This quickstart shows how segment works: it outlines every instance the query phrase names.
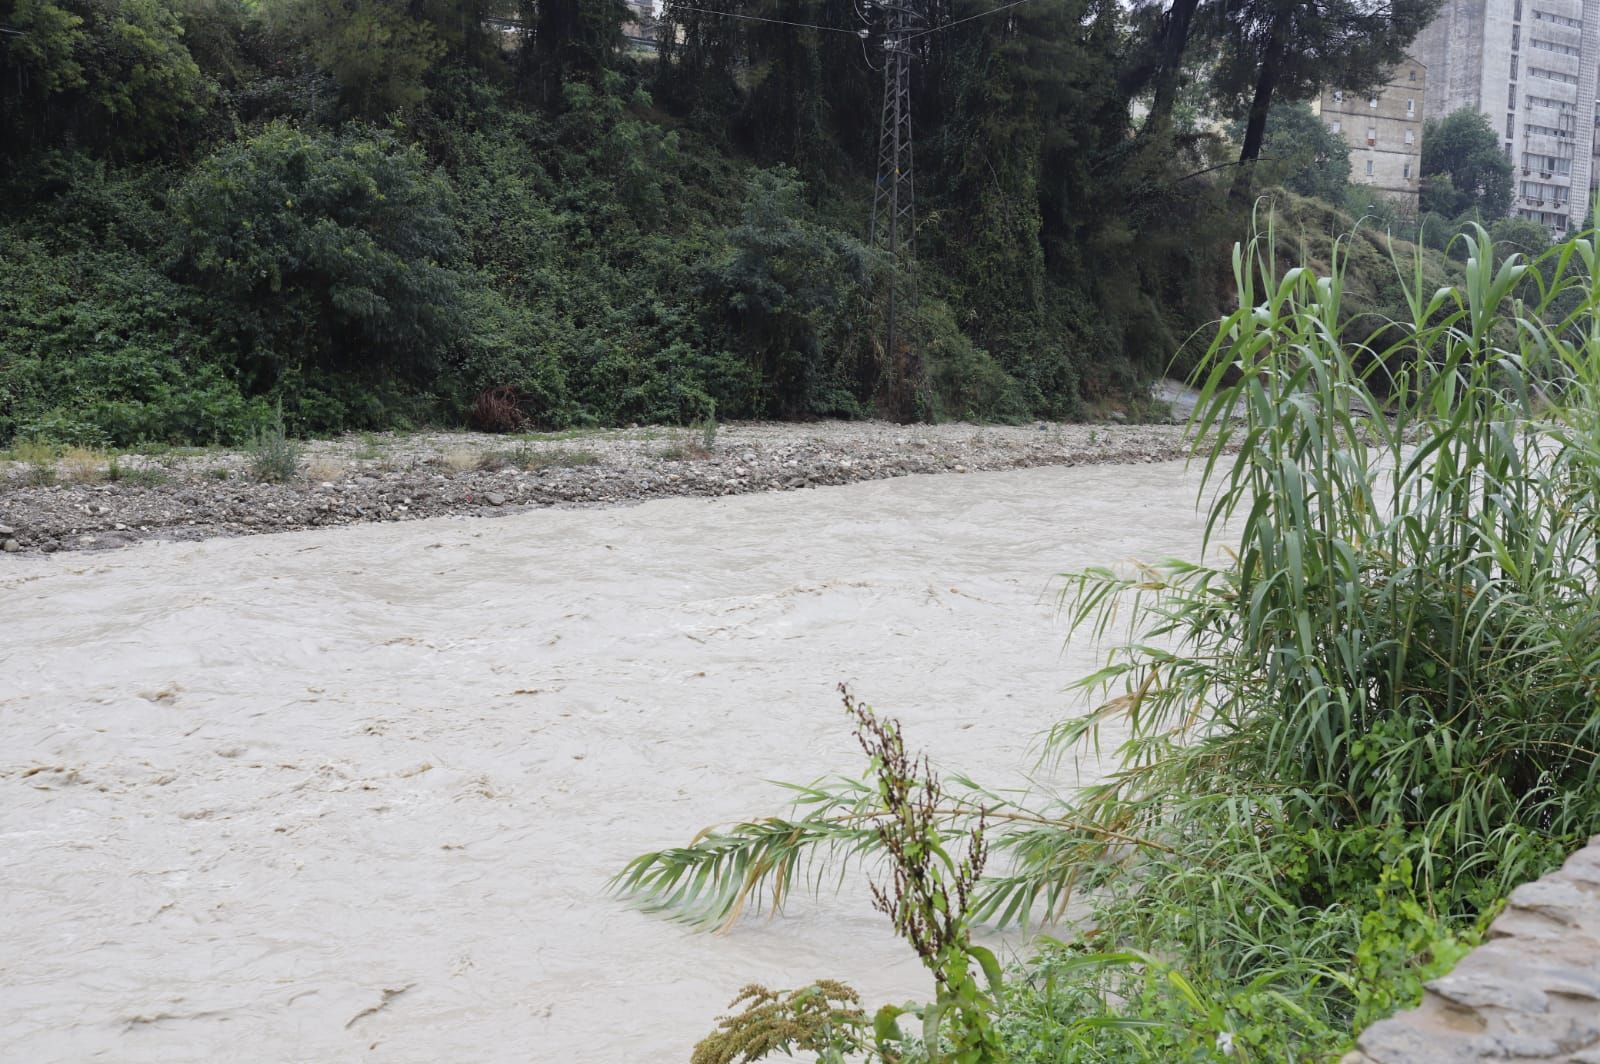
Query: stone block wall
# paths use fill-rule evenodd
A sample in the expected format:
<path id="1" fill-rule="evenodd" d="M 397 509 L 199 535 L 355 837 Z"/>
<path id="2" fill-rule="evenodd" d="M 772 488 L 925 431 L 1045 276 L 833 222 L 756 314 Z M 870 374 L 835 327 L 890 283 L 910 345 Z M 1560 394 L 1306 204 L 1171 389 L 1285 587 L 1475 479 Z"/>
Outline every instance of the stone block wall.
<path id="1" fill-rule="evenodd" d="M 1356 1050 L 1345 1057 L 1344 1064 L 1449 1064 L 1479 1062 L 1600 1064 L 1600 835 L 1552 874 L 1516 889 L 1480 947 L 1466 955 L 1451 973 L 1431 983 L 1419 1007 L 1374 1025 L 1361 1035 Z"/>

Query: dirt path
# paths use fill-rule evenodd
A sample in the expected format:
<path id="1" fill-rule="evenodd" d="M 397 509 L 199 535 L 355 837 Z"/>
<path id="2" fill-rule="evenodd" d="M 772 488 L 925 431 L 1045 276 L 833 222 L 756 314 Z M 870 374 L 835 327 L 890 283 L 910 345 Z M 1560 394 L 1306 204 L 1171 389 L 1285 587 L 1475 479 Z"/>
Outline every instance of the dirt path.
<path id="1" fill-rule="evenodd" d="M 1049 582 L 1062 569 L 1194 551 L 1193 473 L 1170 463 L 912 477 L 802 492 L 662 500 L 625 508 L 533 510 L 493 522 L 448 518 L 86 553 L 13 557 L 0 566 L 6 633 L 0 652 L 0 891 L 0 1042 L 13 1060 L 519 1062 L 678 1062 L 744 982 L 791 986 L 825 975 L 855 983 L 872 1003 L 926 995 L 926 976 L 860 894 L 795 901 L 785 918 L 747 920 L 726 937 L 702 936 L 604 897 L 605 880 L 638 851 L 683 841 L 706 823 L 778 806 L 768 779 L 803 780 L 859 766 L 833 687 L 840 680 L 905 723 L 913 741 L 992 786 L 1018 785 L 1029 770 L 1031 738 L 1070 708 L 1060 690 L 1096 660 L 1083 646 L 1065 654 Z"/>

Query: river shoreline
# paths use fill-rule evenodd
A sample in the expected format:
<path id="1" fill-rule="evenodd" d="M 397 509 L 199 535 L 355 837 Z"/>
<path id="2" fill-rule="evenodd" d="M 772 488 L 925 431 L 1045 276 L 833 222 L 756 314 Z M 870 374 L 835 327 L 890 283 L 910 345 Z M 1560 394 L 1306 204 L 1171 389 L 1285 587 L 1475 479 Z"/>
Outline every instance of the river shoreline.
<path id="1" fill-rule="evenodd" d="M 669 497 L 712 497 L 795 490 L 920 474 L 961 473 L 1033 467 L 1168 461 L 1189 453 L 1182 425 L 1090 425 L 1039 422 L 1025 426 L 901 425 L 883 422 L 754 423 L 723 424 L 710 442 L 698 431 L 655 427 L 513 436 L 460 433 L 367 434 L 305 444 L 295 477 L 281 483 L 261 483 L 251 472 L 248 452 L 228 451 L 122 456 L 63 456 L 46 463 L 0 462 L 0 547 L 8 554 L 110 549 L 148 540 L 184 541 L 451 515 L 495 516 L 538 508 L 616 506 Z"/>

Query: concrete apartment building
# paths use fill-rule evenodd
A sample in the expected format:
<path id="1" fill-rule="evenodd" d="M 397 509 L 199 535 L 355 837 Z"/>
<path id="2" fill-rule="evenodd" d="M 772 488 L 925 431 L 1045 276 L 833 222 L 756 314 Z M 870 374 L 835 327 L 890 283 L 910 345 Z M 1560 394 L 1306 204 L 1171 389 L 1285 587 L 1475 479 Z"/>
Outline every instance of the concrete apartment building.
<path id="1" fill-rule="evenodd" d="M 1390 72 L 1390 80 L 1374 95 L 1356 94 L 1340 90 L 1326 90 L 1315 107 L 1330 131 L 1342 135 L 1351 148 L 1351 183 L 1371 186 L 1413 211 L 1418 206 L 1421 133 L 1424 119 L 1428 72 L 1426 64 L 1409 57 Z"/>
<path id="2" fill-rule="evenodd" d="M 1424 117 L 1435 120 L 1464 107 L 1488 115 L 1514 168 L 1513 214 L 1540 222 L 1559 235 L 1578 227 L 1585 217 L 1596 169 L 1597 80 L 1600 76 L 1600 0 L 1446 0 L 1436 20 L 1420 34 L 1412 50 L 1428 68 L 1430 81 Z"/>

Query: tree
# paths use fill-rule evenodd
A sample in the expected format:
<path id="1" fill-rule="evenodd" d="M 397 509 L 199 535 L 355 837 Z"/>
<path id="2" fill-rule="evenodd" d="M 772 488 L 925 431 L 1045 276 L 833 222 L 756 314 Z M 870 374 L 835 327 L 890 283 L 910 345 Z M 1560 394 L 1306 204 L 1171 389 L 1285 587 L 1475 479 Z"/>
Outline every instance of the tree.
<path id="1" fill-rule="evenodd" d="M 392 135 L 348 126 L 339 133 L 310 134 L 276 122 L 254 137 L 228 144 L 194 168 L 174 195 L 174 212 L 180 228 L 180 273 L 208 295 L 239 353 L 239 367 L 258 391 L 272 390 L 283 378 L 309 370 L 340 371 L 382 378 L 428 371 L 460 335 L 460 280 L 449 264 L 457 254 L 459 237 L 450 213 L 451 197 L 444 179 L 429 170 L 420 148 L 401 146 Z"/>
<path id="2" fill-rule="evenodd" d="M 1164 7 L 1164 0 L 1142 0 L 1135 4 L 1130 18 L 1134 31 L 1134 45 L 1121 71 L 1120 87 L 1125 97 L 1131 99 L 1148 88 L 1152 91 L 1152 100 L 1146 123 L 1141 129 L 1141 137 L 1166 131 L 1182 85 L 1184 59 L 1200 0 L 1173 0 L 1171 7 Z"/>
<path id="3" fill-rule="evenodd" d="M 1217 48 L 1218 58 L 1212 74 L 1213 91 L 1229 113 L 1244 120 L 1239 169 L 1233 188 L 1236 198 L 1247 195 L 1254 179 L 1254 169 L 1265 141 L 1268 117 L 1274 100 L 1307 100 L 1329 85 L 1353 91 L 1370 91 L 1379 86 L 1418 33 L 1432 20 L 1441 0 L 1392 0 L 1386 4 L 1370 0 L 1213 0 L 1196 15 L 1203 41 Z"/>
<path id="4" fill-rule="evenodd" d="M 122 158 L 148 155 L 169 140 L 176 129 L 204 108 L 212 89 L 183 43 L 183 28 L 177 15 L 164 0 L 0 0 L 0 23 L 17 32 L 0 37 L 0 154 L 21 154 L 31 148 L 75 145 L 99 149 Z"/>
<path id="5" fill-rule="evenodd" d="M 1513 188 L 1512 165 L 1501 150 L 1498 136 L 1487 118 L 1474 110 L 1461 109 L 1440 120 L 1431 120 L 1425 124 L 1421 146 L 1420 173 L 1422 178 L 1421 209 L 1453 219 L 1476 208 L 1486 220 L 1492 221 L 1505 216 L 1510 206 Z"/>
<path id="6" fill-rule="evenodd" d="M 268 9 L 271 21 L 282 34 L 299 45 L 314 66 L 330 75 L 338 87 L 343 114 L 376 120 L 418 106 L 427 95 L 426 76 L 447 49 L 432 25 L 412 16 L 404 0 L 280 0 Z"/>
<path id="7" fill-rule="evenodd" d="M 519 16 L 525 28 L 519 55 L 520 81 L 545 103 L 555 103 L 562 98 L 561 84 L 569 80 L 581 80 L 594 84 L 600 82 L 602 72 L 614 66 L 622 43 L 622 25 L 632 17 L 623 0 L 518 0 Z"/>
<path id="8" fill-rule="evenodd" d="M 718 115 L 712 121 L 719 129 L 730 129 L 761 161 L 790 165 L 813 177 L 837 170 L 843 157 L 869 162 L 882 84 L 863 64 L 863 44 L 851 34 L 801 28 L 788 23 L 798 21 L 827 28 L 859 25 L 858 4 L 843 0 L 665 0 L 657 33 L 662 51 L 656 80 L 659 98 L 693 111 Z M 732 111 L 732 122 L 725 121 L 719 112 Z"/>
<path id="9" fill-rule="evenodd" d="M 1265 130 L 1261 165 L 1267 178 L 1303 195 L 1314 197 L 1336 206 L 1345 202 L 1350 173 L 1349 146 L 1342 137 L 1331 132 L 1319 117 L 1304 103 L 1275 105 L 1269 115 Z"/>
<path id="10" fill-rule="evenodd" d="M 726 232 L 727 252 L 702 270 L 705 289 L 729 328 L 729 337 L 751 363 L 762 383 L 758 411 L 767 416 L 804 416 L 837 412 L 838 397 L 843 391 L 837 374 L 839 357 L 846 354 L 851 330 L 839 328 L 841 304 L 857 299 L 866 280 L 869 260 L 865 247 L 801 219 L 801 182 L 793 169 L 777 168 L 754 173 L 748 180 L 741 224 Z"/>
<path id="11" fill-rule="evenodd" d="M 1530 219 L 1507 217 L 1495 222 L 1490 228 L 1490 233 L 1497 247 L 1507 254 L 1514 252 L 1521 254 L 1531 260 L 1543 254 L 1551 245 L 1551 233 L 1546 227 Z"/>

